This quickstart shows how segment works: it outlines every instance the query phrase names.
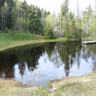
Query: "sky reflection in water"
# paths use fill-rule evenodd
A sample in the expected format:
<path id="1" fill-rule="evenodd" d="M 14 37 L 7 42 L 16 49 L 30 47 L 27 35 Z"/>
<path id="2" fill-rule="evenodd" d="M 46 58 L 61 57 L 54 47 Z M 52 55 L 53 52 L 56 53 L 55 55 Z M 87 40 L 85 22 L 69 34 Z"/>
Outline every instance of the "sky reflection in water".
<path id="1" fill-rule="evenodd" d="M 24 50 L 12 50 L 12 49 L 7 52 L 8 51 L 2 52 L 0 52 L 0 77 L 3 78 L 11 78 L 16 80 L 21 81 L 27 84 L 28 85 L 35 85 L 39 86 L 41 85 L 45 86 L 46 82 L 53 80 L 60 79 L 67 77 L 80 76 L 90 73 L 92 73 L 96 72 L 96 49 L 95 51 L 96 45 L 94 45 L 82 46 L 81 42 L 79 42 L 75 41 L 75 42 L 70 41 L 68 42 L 61 42 L 49 43 L 41 44 L 36 47 L 35 45 L 35 47 Z"/>

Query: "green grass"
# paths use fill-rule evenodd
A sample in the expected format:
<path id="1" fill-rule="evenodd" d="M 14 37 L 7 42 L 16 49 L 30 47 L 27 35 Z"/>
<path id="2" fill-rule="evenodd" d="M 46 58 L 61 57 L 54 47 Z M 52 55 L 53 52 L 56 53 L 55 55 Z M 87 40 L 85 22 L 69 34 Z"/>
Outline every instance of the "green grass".
<path id="1" fill-rule="evenodd" d="M 96 37 L 88 37 L 87 40 L 90 41 L 95 41 L 96 39 Z"/>
<path id="2" fill-rule="evenodd" d="M 0 34 L 0 51 L 6 50 L 7 49 L 16 47 L 21 46 L 23 46 L 29 44 L 43 43 L 48 42 L 55 42 L 59 41 L 72 40 L 72 39 L 61 38 L 53 39 L 44 39 L 44 37 L 39 35 L 33 34 L 23 34 L 17 33 L 19 34 L 14 34 L 10 33 L 12 34 Z"/>
<path id="3" fill-rule="evenodd" d="M 4 34 L 0 34 L 0 42 L 1 40 L 4 41 L 8 41 L 6 40 L 10 41 L 14 41 L 17 40 L 15 41 L 22 40 L 32 40 L 39 39 L 43 39 L 43 36 L 38 35 L 34 34 L 25 34 L 21 33 L 23 34 L 18 33 L 14 34 L 10 33 L 11 34 L 6 33 Z"/>
<path id="4" fill-rule="evenodd" d="M 96 40 L 96 36 L 94 35 L 95 36 L 84 37 L 83 40 L 86 41 L 95 41 Z"/>

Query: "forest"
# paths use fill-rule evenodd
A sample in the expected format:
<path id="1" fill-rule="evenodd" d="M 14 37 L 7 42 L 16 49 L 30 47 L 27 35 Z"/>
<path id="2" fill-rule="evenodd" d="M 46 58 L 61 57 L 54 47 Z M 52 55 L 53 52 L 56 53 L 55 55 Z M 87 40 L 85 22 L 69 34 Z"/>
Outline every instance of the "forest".
<path id="1" fill-rule="evenodd" d="M 44 35 L 44 31 L 45 19 L 50 13 L 51 12 L 46 12 L 45 10 L 41 9 L 36 6 L 32 5 L 28 5 L 26 1 L 22 2 L 21 2 L 18 0 L 0 0 L 0 13 L 1 11 L 0 18 L 0 32 L 3 33 L 26 33 L 37 34 Z"/>
<path id="2" fill-rule="evenodd" d="M 58 15 L 56 15 L 55 11 L 52 15 L 50 12 L 48 12 L 45 10 L 33 5 L 28 5 L 26 1 L 25 0 L 22 2 L 18 0 L 0 0 L 0 33 L 22 33 L 35 34 L 45 36 L 45 38 L 53 38 L 53 39 L 57 37 L 74 38 L 87 39 L 85 38 L 89 39 L 93 38 L 94 39 L 96 28 L 96 10 L 94 11 L 89 4 L 85 11 L 81 13 L 79 9 L 79 2 L 77 2 L 77 11 L 76 13 L 72 13 L 69 9 L 69 4 L 70 0 L 65 0 L 61 6 L 61 13 L 60 11 Z M 94 8 L 96 8 L 95 5 Z"/>

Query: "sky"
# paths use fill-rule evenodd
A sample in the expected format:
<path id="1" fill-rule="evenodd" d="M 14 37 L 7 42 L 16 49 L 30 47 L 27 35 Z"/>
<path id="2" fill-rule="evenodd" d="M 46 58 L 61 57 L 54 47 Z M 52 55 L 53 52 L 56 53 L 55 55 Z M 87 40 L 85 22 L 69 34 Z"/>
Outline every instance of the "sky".
<path id="1" fill-rule="evenodd" d="M 60 11 L 61 4 L 65 1 L 63 0 L 26 0 L 28 4 L 32 4 L 36 5 L 41 8 L 46 9 L 46 10 L 51 12 L 52 13 L 55 11 L 57 13 L 61 12 Z M 79 2 L 79 7 L 80 11 L 84 11 L 88 5 L 94 6 L 95 4 L 94 5 L 94 0 L 78 0 Z M 69 0 L 69 9 L 73 12 L 75 13 L 77 10 L 77 0 Z M 23 1 L 24 0 L 22 0 L 22 1 Z M 93 6 L 93 8 L 94 8 L 94 7 Z"/>

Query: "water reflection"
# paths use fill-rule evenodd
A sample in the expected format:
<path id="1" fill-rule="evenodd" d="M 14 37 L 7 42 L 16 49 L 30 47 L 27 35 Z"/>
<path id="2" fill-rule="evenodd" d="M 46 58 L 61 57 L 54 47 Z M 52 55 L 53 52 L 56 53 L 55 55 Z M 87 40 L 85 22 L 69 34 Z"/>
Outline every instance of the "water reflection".
<path id="1" fill-rule="evenodd" d="M 95 51 L 96 45 L 82 46 L 81 42 L 77 42 L 66 41 L 68 42 L 63 42 L 47 43 L 40 46 L 39 46 L 24 50 L 12 50 L 12 49 L 7 52 L 8 51 L 2 52 L 0 52 L 0 77 L 3 78 L 13 78 L 17 80 L 21 81 L 29 85 L 35 85 L 39 86 L 40 84 L 45 85 L 45 83 L 51 80 L 60 79 L 64 78 L 68 76 L 79 76 L 90 73 L 96 72 L 96 49 Z"/>

